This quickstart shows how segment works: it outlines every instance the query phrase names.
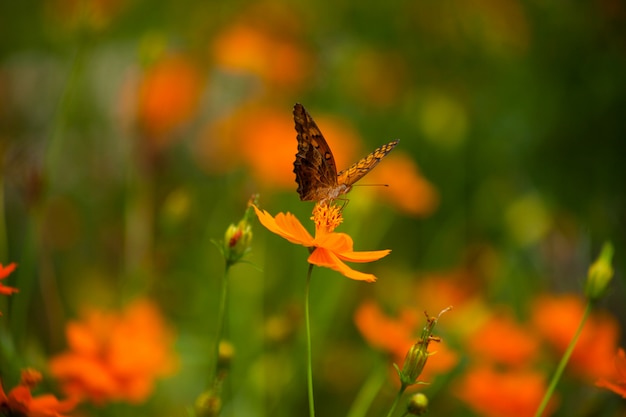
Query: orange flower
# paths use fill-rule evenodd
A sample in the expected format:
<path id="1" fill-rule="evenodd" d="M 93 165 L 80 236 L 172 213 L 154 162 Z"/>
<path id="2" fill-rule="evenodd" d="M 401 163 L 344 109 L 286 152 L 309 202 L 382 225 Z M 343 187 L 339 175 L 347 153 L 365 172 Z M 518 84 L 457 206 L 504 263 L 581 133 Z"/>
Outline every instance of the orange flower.
<path id="1" fill-rule="evenodd" d="M 200 96 L 202 85 L 202 80 L 199 70 L 188 58 L 181 55 L 174 55 L 162 59 L 151 66 L 146 72 L 139 87 L 137 109 L 138 122 L 143 131 L 157 148 L 166 146 L 172 139 L 169 135 L 173 130 L 191 118 L 197 106 Z"/>
<path id="2" fill-rule="evenodd" d="M 452 305 L 455 309 L 455 313 L 447 317 L 445 321 L 457 319 L 453 316 L 458 316 L 458 309 L 471 302 L 476 296 L 476 279 L 469 271 L 463 268 L 456 268 L 447 271 L 433 272 L 426 273 L 425 276 L 420 276 L 411 297 L 420 308 L 429 312 L 439 311 L 448 306 Z M 433 294 L 438 295 L 433 298 Z"/>
<path id="3" fill-rule="evenodd" d="M 596 382 L 596 386 L 608 389 L 625 398 L 626 398 L 626 355 L 623 349 L 619 348 L 617 354 L 614 358 L 614 374 L 607 378 L 601 378 Z"/>
<path id="4" fill-rule="evenodd" d="M 295 177 L 284 174 L 293 170 L 292 166 L 296 151 L 296 143 L 293 122 L 288 113 L 277 109 L 267 108 L 256 108 L 242 111 L 235 115 L 230 122 L 234 128 L 234 137 L 222 139 L 230 140 L 236 148 L 236 152 L 251 171 L 257 183 L 263 186 L 278 187 L 282 189 L 295 188 Z M 218 159 L 223 157 L 216 155 Z"/>
<path id="5" fill-rule="evenodd" d="M 359 272 L 351 268 L 342 261 L 366 263 L 378 260 L 390 253 L 390 250 L 368 251 L 354 252 L 353 247 L 353 239 L 345 233 L 336 233 L 332 231 L 342 222 L 341 214 L 338 207 L 319 203 L 315 205 L 313 218 L 316 225 L 315 237 L 312 237 L 295 216 L 290 213 L 280 213 L 274 218 L 266 211 L 262 211 L 253 206 L 261 224 L 269 230 L 295 244 L 299 244 L 313 249 L 308 259 L 310 264 L 333 269 L 352 279 L 372 282 L 376 280 L 375 275 Z"/>
<path id="6" fill-rule="evenodd" d="M 22 375 L 19 385 L 11 390 L 7 396 L 1 384 L 0 385 L 0 410 L 2 410 L 2 415 L 16 415 L 28 417 L 64 417 L 63 413 L 71 411 L 75 406 L 77 402 L 75 399 L 60 401 L 54 396 L 50 394 L 34 397 L 32 396 L 31 391 L 42 379 L 41 374 L 37 371 L 30 369 L 22 370 Z"/>
<path id="7" fill-rule="evenodd" d="M 3 267 L 0 263 L 0 280 L 4 279 L 10 275 L 16 268 L 17 264 L 11 263 Z M 19 289 L 13 287 L 9 287 L 0 282 L 0 294 L 6 295 L 10 295 L 14 293 L 19 292 Z"/>
<path id="8" fill-rule="evenodd" d="M 397 319 L 392 319 L 386 316 L 375 302 L 371 301 L 366 301 L 357 308 L 354 319 L 357 327 L 361 334 L 371 346 L 384 352 L 388 352 L 392 354 L 395 362 L 400 364 L 402 359 L 411 346 L 415 343 L 414 337 L 414 333 L 419 323 L 420 316 L 415 310 L 409 309 L 403 309 L 400 311 Z"/>
<path id="9" fill-rule="evenodd" d="M 110 313 L 93 310 L 89 312 L 83 322 L 70 322 L 67 326 L 66 330 L 70 351 L 58 355 L 51 360 L 50 367 L 51 371 L 62 383 L 64 391 L 70 395 L 100 403 L 108 401 L 127 401 L 133 403 L 141 403 L 150 395 L 156 378 L 170 375 L 175 371 L 177 359 L 171 351 L 173 340 L 172 333 L 166 326 L 155 305 L 147 300 L 136 300 L 121 313 Z"/>
<path id="10" fill-rule="evenodd" d="M 388 187 L 379 187 L 379 194 L 385 197 L 400 210 L 410 215 L 417 216 L 427 216 L 433 213 L 437 206 L 439 201 L 439 197 L 437 191 L 433 185 L 421 175 L 415 162 L 407 155 L 400 152 L 396 152 L 386 157 L 385 163 L 380 165 L 376 170 L 372 171 L 370 178 L 371 183 L 392 184 Z"/>
<path id="11" fill-rule="evenodd" d="M 615 318 L 607 314 L 599 312 L 593 312 L 589 317 L 579 338 L 570 360 L 571 369 L 586 378 L 593 380 L 611 375 L 614 371 L 613 354 L 617 350 L 619 326 Z M 575 295 L 564 295 L 562 296 L 547 296 L 540 298 L 535 302 L 533 317 L 534 324 L 542 336 L 552 344 L 560 354 L 564 352 L 574 335 L 582 317 L 585 308 L 583 300 Z"/>
<path id="12" fill-rule="evenodd" d="M 529 370 L 510 370 L 506 371 L 498 370 L 487 365 L 481 365 L 468 369 L 456 386 L 453 392 L 458 398 L 464 402 L 479 415 L 487 417 L 530 417 L 534 415 L 543 397 L 546 388 L 545 377 L 540 373 Z M 554 400 L 549 403 L 547 410 L 543 415 L 548 416 L 555 407 Z"/>
<path id="13" fill-rule="evenodd" d="M 312 73 L 314 63 L 310 53 L 303 48 L 303 22 L 298 14 L 284 4 L 270 1 L 271 2 L 257 2 L 247 7 L 234 21 L 215 37 L 211 45 L 211 55 L 217 66 L 228 71 L 256 76 L 273 87 L 294 88 L 302 85 Z"/>
<path id="14" fill-rule="evenodd" d="M 497 314 L 487 319 L 476 332 L 474 332 L 468 340 L 468 348 L 471 353 L 493 361 L 499 364 L 514 366 L 524 366 L 534 357 L 538 350 L 539 346 L 539 340 L 528 329 L 517 323 L 507 314 Z"/>

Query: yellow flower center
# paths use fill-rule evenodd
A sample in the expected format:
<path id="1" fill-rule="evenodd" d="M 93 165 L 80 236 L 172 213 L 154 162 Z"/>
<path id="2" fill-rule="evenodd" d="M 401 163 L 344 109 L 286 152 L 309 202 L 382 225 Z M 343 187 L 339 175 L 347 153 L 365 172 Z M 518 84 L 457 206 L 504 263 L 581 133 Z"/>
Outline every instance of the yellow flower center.
<path id="1" fill-rule="evenodd" d="M 313 210 L 313 215 L 311 218 L 315 223 L 317 231 L 331 232 L 342 223 L 343 219 L 341 210 L 338 206 L 330 204 L 326 202 L 317 202 Z"/>

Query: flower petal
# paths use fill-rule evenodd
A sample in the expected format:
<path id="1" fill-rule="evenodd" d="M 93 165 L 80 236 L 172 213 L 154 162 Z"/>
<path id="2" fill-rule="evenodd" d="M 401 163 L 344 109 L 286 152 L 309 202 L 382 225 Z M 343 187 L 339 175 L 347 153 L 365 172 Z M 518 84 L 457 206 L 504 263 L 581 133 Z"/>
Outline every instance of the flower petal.
<path id="1" fill-rule="evenodd" d="M 266 210 L 261 211 L 254 204 L 253 207 L 261 224 L 274 233 L 282 237 L 292 243 L 307 246 L 313 246 L 313 238 L 294 215 L 290 213 L 278 213 L 274 219 Z"/>
<path id="2" fill-rule="evenodd" d="M 11 263 L 3 267 L 1 263 L 0 266 L 0 279 L 3 279 L 10 275 L 15 269 L 17 265 L 16 263 Z"/>
<path id="3" fill-rule="evenodd" d="M 379 250 L 377 251 L 361 251 L 341 252 L 336 254 L 340 259 L 345 261 L 352 262 L 362 263 L 375 261 L 380 259 L 388 255 L 392 250 Z"/>
<path id="4" fill-rule="evenodd" d="M 622 383 L 626 384 L 626 354 L 623 348 L 619 348 L 616 356 L 614 360 L 615 362 L 615 367 L 617 371 L 618 376 Z"/>
<path id="5" fill-rule="evenodd" d="M 353 240 L 348 234 L 344 233 L 330 233 L 321 231 L 317 231 L 316 236 L 314 242 L 314 246 L 321 247 L 325 248 L 331 251 L 336 253 L 343 252 L 349 252 L 353 251 Z"/>
<path id="6" fill-rule="evenodd" d="M 33 398 L 29 406 L 29 416 L 45 416 L 64 417 L 60 413 L 72 411 L 78 402 L 78 399 L 73 399 L 59 400 L 54 396 L 50 394 L 43 395 Z"/>
<path id="7" fill-rule="evenodd" d="M 596 387 L 604 388 L 608 389 L 621 396 L 626 399 L 626 384 L 622 384 L 618 383 L 602 378 L 595 382 Z"/>
<path id="8" fill-rule="evenodd" d="M 378 260 L 389 254 L 391 250 L 367 251 L 353 251 L 353 241 L 351 237 L 344 233 L 324 233 L 326 234 L 317 235 L 313 246 L 321 247 L 333 252 L 342 260 L 350 262 L 360 262 L 358 263 L 370 262 Z"/>
<path id="9" fill-rule="evenodd" d="M 360 272 L 352 269 L 338 258 L 334 253 L 327 249 L 318 247 L 308 258 L 308 262 L 315 265 L 332 269 L 341 273 L 347 277 L 356 280 L 371 282 L 377 281 L 375 275 Z"/>
<path id="10" fill-rule="evenodd" d="M 19 292 L 19 289 L 12 287 L 6 286 L 0 283 L 0 294 L 7 295 L 11 295 L 11 294 Z"/>

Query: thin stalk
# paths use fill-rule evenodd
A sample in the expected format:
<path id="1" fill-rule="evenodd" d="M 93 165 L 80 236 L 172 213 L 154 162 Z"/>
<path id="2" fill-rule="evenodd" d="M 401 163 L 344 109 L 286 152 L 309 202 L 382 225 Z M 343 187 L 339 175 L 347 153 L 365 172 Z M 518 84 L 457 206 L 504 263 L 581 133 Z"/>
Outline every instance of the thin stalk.
<path id="1" fill-rule="evenodd" d="M 549 386 L 535 415 L 535 417 L 540 417 L 545 410 L 545 409 L 568 362 L 575 347 L 584 326 L 591 312 L 591 303 L 587 302 L 585 310 L 576 332 L 568 347 L 564 353 L 556 370 L 553 376 Z"/>
<path id="2" fill-rule="evenodd" d="M 407 385 L 403 384 L 402 384 L 391 407 L 387 415 L 387 417 L 392 417 L 393 414 L 403 394 L 407 387 Z"/>
<path id="3" fill-rule="evenodd" d="M 14 285 L 20 289 L 19 297 L 15 298 L 10 310 L 11 332 L 17 350 L 23 349 L 25 341 L 29 310 L 31 302 L 41 278 L 39 268 L 42 258 L 42 221 L 41 203 L 58 184 L 58 168 L 63 166 L 63 150 L 64 140 L 63 135 L 66 125 L 71 104 L 81 77 L 88 45 L 80 39 L 70 64 L 67 77 L 64 84 L 50 124 L 44 151 L 44 157 L 41 175 L 46 181 L 47 186 L 45 191 L 41 191 L 31 200 L 28 214 L 30 219 L 25 233 L 24 246 L 21 259 L 18 261 L 19 269 L 15 277 Z M 6 234 L 3 238 L 5 249 L 8 244 Z"/>
<path id="4" fill-rule="evenodd" d="M 361 388 L 346 417 L 364 417 L 382 386 L 387 376 L 387 365 L 380 363 L 370 374 L 368 378 Z"/>
<path id="5" fill-rule="evenodd" d="M 312 355 L 311 340 L 310 321 L 309 304 L 310 282 L 313 268 L 313 264 L 309 264 L 307 275 L 305 293 L 305 312 L 307 355 L 307 385 L 308 391 L 309 413 L 309 417 L 315 417 L 314 404 L 313 382 L 312 369 Z"/>
<path id="6" fill-rule="evenodd" d="M 221 281 L 220 296 L 219 300 L 218 323 L 214 349 L 215 365 L 214 372 L 210 381 L 210 383 L 216 382 L 219 370 L 219 349 L 220 343 L 223 337 L 226 317 L 226 307 L 228 295 L 228 287 L 230 266 L 227 262 L 223 277 Z"/>

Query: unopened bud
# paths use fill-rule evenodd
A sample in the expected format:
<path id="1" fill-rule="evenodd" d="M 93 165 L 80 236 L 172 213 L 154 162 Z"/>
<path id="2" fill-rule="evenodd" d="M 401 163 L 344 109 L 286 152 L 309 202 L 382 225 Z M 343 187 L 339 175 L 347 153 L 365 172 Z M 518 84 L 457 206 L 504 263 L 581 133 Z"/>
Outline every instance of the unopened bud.
<path id="1" fill-rule="evenodd" d="M 425 365 L 429 356 L 428 350 L 428 343 L 420 339 L 410 348 L 405 357 L 404 364 L 400 373 L 401 382 L 407 386 L 415 384 Z"/>
<path id="2" fill-rule="evenodd" d="M 229 341 L 225 340 L 221 340 L 219 344 L 218 351 L 218 361 L 217 366 L 218 370 L 218 374 L 224 375 L 230 370 L 233 358 L 235 354 L 234 346 Z"/>
<path id="3" fill-rule="evenodd" d="M 20 385 L 27 387 L 30 389 L 34 388 L 37 385 L 42 381 L 42 376 L 40 372 L 31 368 L 26 368 L 21 371 Z"/>
<path id="4" fill-rule="evenodd" d="M 422 393 L 416 393 L 410 397 L 407 406 L 407 412 L 412 415 L 420 416 L 425 415 L 428 411 L 428 397 Z"/>
<path id="5" fill-rule="evenodd" d="M 431 342 L 440 342 L 441 338 L 431 335 L 439 317 L 445 312 L 449 311 L 453 307 L 449 307 L 441 311 L 437 317 L 430 317 L 426 312 L 427 324 L 423 329 L 420 337 L 416 343 L 410 348 L 406 355 L 402 369 L 401 371 L 395 363 L 394 365 L 399 376 L 402 385 L 406 387 L 417 383 L 417 379 L 422 372 L 429 356 L 433 354 L 428 352 L 428 347 Z"/>
<path id="6" fill-rule="evenodd" d="M 417 383 L 417 379 L 421 374 L 428 358 L 433 353 L 428 353 L 428 345 L 432 342 L 441 342 L 440 338 L 432 335 L 434 329 L 438 319 L 444 313 L 453 307 L 449 307 L 439 313 L 438 317 L 431 317 L 426 312 L 426 325 L 422 330 L 422 334 L 415 344 L 411 347 L 407 353 L 401 370 L 395 363 L 393 365 L 396 369 L 400 378 L 400 383 L 405 387 L 412 385 Z"/>
<path id="7" fill-rule="evenodd" d="M 224 241 L 222 244 L 218 244 L 224 256 L 227 266 L 230 267 L 240 261 L 250 250 L 253 235 L 252 233 L 252 229 L 248 220 L 251 209 L 251 203 L 254 199 L 251 199 L 242 219 L 236 224 L 231 224 L 227 229 L 224 237 Z"/>
<path id="8" fill-rule="evenodd" d="M 595 301 L 602 297 L 614 273 L 613 268 L 611 264 L 614 250 L 612 245 L 610 242 L 606 242 L 603 246 L 600 254 L 594 263 L 589 267 L 585 291 L 587 298 L 592 301 Z"/>
<path id="9" fill-rule="evenodd" d="M 218 393 L 217 393 L 212 390 L 209 390 L 202 393 L 196 400 L 194 405 L 195 413 L 195 417 L 216 417 L 220 414 L 222 403 L 221 399 Z"/>

